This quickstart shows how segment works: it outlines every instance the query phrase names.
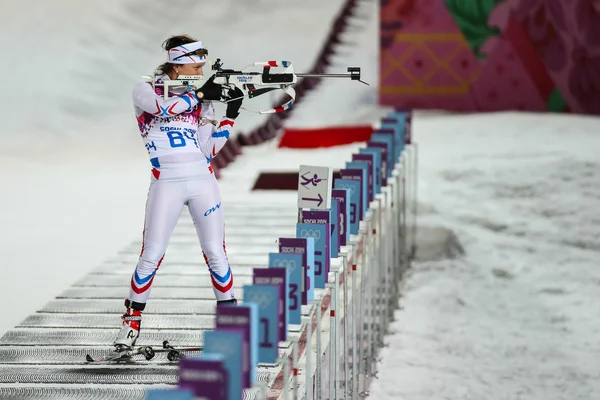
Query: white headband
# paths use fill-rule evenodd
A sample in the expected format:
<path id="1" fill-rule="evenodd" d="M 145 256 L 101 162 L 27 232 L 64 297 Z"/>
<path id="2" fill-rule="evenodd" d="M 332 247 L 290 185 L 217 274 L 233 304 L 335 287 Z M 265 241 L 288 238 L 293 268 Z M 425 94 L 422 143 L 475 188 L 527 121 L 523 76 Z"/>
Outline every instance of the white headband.
<path id="1" fill-rule="evenodd" d="M 206 57 L 207 50 L 203 48 L 201 41 L 191 43 L 187 44 L 175 47 L 175 48 L 168 50 L 168 62 L 175 64 L 181 64 L 202 63 L 207 61 L 207 55 Z"/>

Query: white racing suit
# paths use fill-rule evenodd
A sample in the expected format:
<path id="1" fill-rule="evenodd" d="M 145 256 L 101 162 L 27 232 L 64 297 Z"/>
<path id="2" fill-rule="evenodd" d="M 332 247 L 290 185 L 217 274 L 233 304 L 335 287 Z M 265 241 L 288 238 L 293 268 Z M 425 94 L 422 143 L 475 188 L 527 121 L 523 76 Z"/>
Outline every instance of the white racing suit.
<path id="1" fill-rule="evenodd" d="M 141 253 L 131 281 L 129 300 L 139 303 L 147 303 L 152 283 L 166 251 L 168 242 L 184 206 L 187 206 L 192 217 L 212 282 L 216 300 L 229 300 L 235 298 L 233 288 L 233 275 L 227 259 L 224 235 L 224 216 L 218 184 L 209 161 L 222 149 L 230 135 L 235 120 L 224 117 L 216 127 L 210 123 L 201 124 L 204 119 L 214 120 L 214 106 L 209 102 L 200 102 L 194 93 L 183 90 L 164 100 L 162 87 L 154 88 L 148 83 L 139 83 L 134 88 L 132 95 L 139 128 L 150 158 L 152 176 L 147 200 Z M 169 79 L 167 75 L 156 78 L 158 82 Z"/>
<path id="2" fill-rule="evenodd" d="M 209 161 L 224 147 L 235 121 L 225 117 L 215 127 L 210 123 L 202 124 L 203 118 L 214 121 L 214 108 L 210 102 L 200 102 L 194 92 L 188 92 L 185 88 L 177 93 L 170 93 L 168 99 L 164 99 L 162 88 L 154 88 L 147 82 L 136 84 L 132 94 L 134 106 L 140 132 L 149 155 L 151 167 L 151 181 L 147 199 L 141 252 L 130 282 L 129 297 L 125 300 L 126 312 L 122 317 L 123 321 L 122 328 L 113 344 L 118 347 L 132 347 L 139 336 L 143 311 L 150 295 L 152 283 L 164 257 L 170 237 L 185 205 L 191 214 L 212 282 L 213 290 L 217 301 L 235 301 L 232 272 L 227 257 L 224 236 L 224 218 L 219 187 Z M 167 74 L 156 78 L 156 83 L 168 79 Z"/>
<path id="3" fill-rule="evenodd" d="M 224 218 L 219 187 L 209 161 L 224 147 L 235 121 L 226 117 L 220 120 L 216 127 L 210 123 L 202 123 L 203 119 L 214 120 L 214 108 L 210 102 L 200 102 L 194 92 L 188 92 L 186 88 L 174 93 L 169 93 L 168 99 L 164 99 L 162 87 L 153 88 L 148 82 L 136 84 L 132 96 L 139 129 L 150 158 L 151 170 L 151 181 L 147 199 L 141 252 L 130 282 L 129 297 L 125 300 L 126 312 L 122 317 L 123 321 L 122 328 L 113 344 L 118 348 L 123 347 L 132 348 L 140 334 L 142 313 L 149 298 L 153 281 L 164 257 L 170 237 L 185 205 L 189 208 L 211 279 L 216 300 L 235 302 L 232 272 L 228 262 L 224 237 Z M 170 78 L 166 75 L 155 78 L 157 83 Z"/>

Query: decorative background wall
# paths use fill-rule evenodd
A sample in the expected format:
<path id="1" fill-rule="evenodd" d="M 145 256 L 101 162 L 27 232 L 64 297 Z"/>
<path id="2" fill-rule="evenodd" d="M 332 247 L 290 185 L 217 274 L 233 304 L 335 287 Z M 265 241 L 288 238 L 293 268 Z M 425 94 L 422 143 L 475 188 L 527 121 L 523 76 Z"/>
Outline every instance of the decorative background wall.
<path id="1" fill-rule="evenodd" d="M 380 104 L 421 109 L 441 109 L 453 111 L 491 111 L 514 110 L 563 112 L 600 115 L 600 0 L 381 0 Z"/>

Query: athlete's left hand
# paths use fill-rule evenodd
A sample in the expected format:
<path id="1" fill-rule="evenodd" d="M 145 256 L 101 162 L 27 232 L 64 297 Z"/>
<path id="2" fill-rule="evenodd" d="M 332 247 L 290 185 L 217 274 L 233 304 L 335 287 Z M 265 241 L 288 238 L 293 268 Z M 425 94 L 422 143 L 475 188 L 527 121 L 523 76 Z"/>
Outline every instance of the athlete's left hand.
<path id="1" fill-rule="evenodd" d="M 223 97 L 224 89 L 227 89 L 223 85 L 214 83 L 215 75 L 212 75 L 207 81 L 204 85 L 195 91 L 197 97 L 201 100 L 215 100 L 220 101 Z"/>

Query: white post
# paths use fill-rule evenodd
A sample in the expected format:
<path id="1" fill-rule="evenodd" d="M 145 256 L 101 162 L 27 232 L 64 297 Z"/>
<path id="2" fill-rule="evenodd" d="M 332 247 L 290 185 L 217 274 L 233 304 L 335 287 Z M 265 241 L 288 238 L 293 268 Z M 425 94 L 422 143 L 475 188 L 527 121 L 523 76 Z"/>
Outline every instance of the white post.
<path id="1" fill-rule="evenodd" d="M 373 324 L 374 320 L 373 299 L 373 283 L 376 278 L 374 275 L 375 274 L 374 261 L 374 245 L 375 235 L 373 235 L 373 229 L 375 220 L 373 210 L 369 209 L 367 213 L 367 230 L 368 234 L 367 247 L 367 268 L 364 275 L 367 288 L 367 297 L 366 301 L 367 307 L 367 368 L 367 377 L 371 377 L 373 373 Z"/>
<path id="2" fill-rule="evenodd" d="M 412 207 L 413 215 L 412 238 L 411 259 L 415 259 L 414 258 L 416 254 L 417 227 L 418 205 L 417 198 L 418 200 L 418 192 L 417 194 L 418 186 L 418 143 L 413 142 L 411 146 L 413 149 L 413 174 L 409 179 L 413 180 L 412 185 Z"/>
<path id="3" fill-rule="evenodd" d="M 368 396 L 366 380 L 370 376 L 371 368 L 371 356 L 370 352 L 371 348 L 371 295 L 370 290 L 371 282 L 370 275 L 372 270 L 371 265 L 371 249 L 372 233 L 371 235 L 372 214 L 371 210 L 368 210 L 364 220 L 365 224 L 365 229 L 362 260 L 363 262 L 361 274 L 361 286 L 362 292 L 361 307 L 365 310 L 360 312 L 364 315 L 364 319 L 361 323 L 361 361 L 363 365 L 361 372 L 361 396 Z"/>
<path id="4" fill-rule="evenodd" d="M 288 400 L 289 388 L 289 377 L 290 375 L 289 364 L 287 356 L 280 357 L 280 361 L 283 365 L 284 370 L 283 377 L 284 381 L 283 388 L 283 399 L 281 400 Z M 292 346 L 294 345 L 292 342 Z"/>
<path id="5" fill-rule="evenodd" d="M 379 355 L 380 350 L 383 345 L 383 338 L 386 327 L 386 323 L 385 316 L 387 311 L 385 305 L 386 302 L 389 295 L 388 290 L 388 281 L 386 272 L 385 251 L 385 234 L 383 224 L 384 213 L 388 211 L 385 202 L 385 193 L 381 193 L 377 198 L 378 204 L 378 216 L 376 232 L 377 242 L 378 276 L 382 286 L 381 291 L 376 288 L 377 298 L 378 330 L 377 345 L 377 354 Z"/>
<path id="6" fill-rule="evenodd" d="M 395 229 L 396 207 L 393 207 L 394 201 L 394 192 L 390 188 L 386 188 L 388 199 L 388 203 L 389 211 L 386 224 L 386 261 L 388 277 L 390 285 L 389 290 L 390 296 L 387 300 L 387 324 L 386 331 L 390 324 L 393 318 L 397 293 L 396 286 L 397 288 L 397 280 L 394 272 L 395 268 L 394 254 L 395 244 Z"/>
<path id="7" fill-rule="evenodd" d="M 306 356 L 306 369 L 304 374 L 305 378 L 305 393 L 304 395 L 306 400 L 313 400 L 312 392 L 313 388 L 312 383 L 313 379 L 312 372 L 312 328 L 313 324 L 312 321 L 314 310 L 311 310 L 307 318 L 302 318 L 306 327 L 306 348 L 305 352 Z"/>
<path id="8" fill-rule="evenodd" d="M 402 168 L 397 178 L 401 180 L 401 184 L 399 187 L 401 195 L 402 203 L 402 227 L 403 249 L 403 269 L 408 269 L 410 247 L 409 242 L 409 238 L 407 234 L 407 185 L 406 181 L 408 162 L 406 152 L 402 159 Z"/>
<path id="9" fill-rule="evenodd" d="M 298 373 L 299 343 L 297 339 L 294 339 L 292 343 L 293 343 L 292 354 L 292 369 L 293 373 L 292 378 L 292 400 L 298 400 Z"/>
<path id="10" fill-rule="evenodd" d="M 338 362 L 339 362 L 337 350 L 337 315 L 336 315 L 338 308 L 338 290 L 339 268 L 332 265 L 329 271 L 333 273 L 333 282 L 329 282 L 328 285 L 331 294 L 330 311 L 330 331 L 329 354 L 329 371 L 330 375 L 329 386 L 329 400 L 337 400 Z"/>
<path id="11" fill-rule="evenodd" d="M 316 317 L 316 355 L 317 353 L 316 362 L 316 380 L 317 400 L 322 400 L 322 366 L 321 359 L 323 355 L 322 346 L 321 333 L 322 335 L 322 309 L 320 301 L 315 309 Z"/>
<path id="12" fill-rule="evenodd" d="M 348 272 L 351 270 L 348 266 L 348 257 L 347 253 L 340 254 L 344 263 L 342 263 L 344 276 L 343 287 L 343 339 L 343 351 L 344 373 L 344 400 L 348 398 L 349 389 L 348 388 L 351 381 L 350 374 L 350 367 L 348 359 L 348 345 L 349 347 L 348 329 L 349 323 L 348 319 L 350 315 L 348 311 L 349 306 L 348 291 L 348 286 L 350 277 Z"/>
<path id="13" fill-rule="evenodd" d="M 358 316 L 357 320 L 358 326 L 358 349 L 359 353 L 358 362 L 358 378 L 358 389 L 360 396 L 364 396 L 366 389 L 366 369 L 365 364 L 366 360 L 365 347 L 364 326 L 366 321 L 365 314 L 365 291 L 364 272 L 366 268 L 366 261 L 367 245 L 368 236 L 366 226 L 360 223 L 359 228 L 360 241 L 362 250 L 361 255 L 360 273 L 361 277 L 358 299 L 359 305 Z"/>
<path id="14" fill-rule="evenodd" d="M 357 257 L 357 243 L 352 243 L 352 250 L 353 254 L 352 261 L 352 301 L 351 305 L 352 313 L 352 324 L 351 328 L 352 344 L 352 400 L 357 400 L 358 392 L 358 384 L 360 371 L 359 368 L 359 361 L 357 357 L 358 353 L 357 335 L 358 325 L 360 319 L 357 315 L 357 309 L 356 304 L 360 299 L 357 292 L 357 272 L 358 274 L 357 265 L 358 262 Z"/>
<path id="15" fill-rule="evenodd" d="M 369 275 L 371 312 L 370 334 L 370 349 L 369 376 L 374 378 L 375 374 L 374 369 L 377 349 L 376 346 L 378 334 L 377 330 L 378 324 L 377 305 L 378 293 L 379 291 L 377 286 L 380 281 L 377 249 L 378 245 L 378 236 L 376 233 L 378 230 L 377 223 L 379 210 L 374 207 L 371 217 L 371 230 L 372 238 L 370 242 L 370 250 L 369 254 L 370 264 L 370 271 Z"/>
<path id="16" fill-rule="evenodd" d="M 334 283 L 335 287 L 336 309 L 334 317 L 335 329 L 335 342 L 334 340 L 335 350 L 335 395 L 333 399 L 337 400 L 339 395 L 339 390 L 341 385 L 340 372 L 340 337 L 339 328 L 340 326 L 339 322 L 342 317 L 342 307 L 340 307 L 340 276 L 343 272 L 343 268 L 338 268 L 334 271 L 335 277 Z"/>
<path id="17" fill-rule="evenodd" d="M 392 283 L 392 297 L 389 301 L 390 307 L 390 320 L 393 320 L 393 304 L 397 295 L 396 286 L 397 279 L 398 261 L 397 255 L 399 251 L 398 230 L 398 222 L 397 220 L 398 216 L 399 202 L 397 197 L 396 186 L 391 178 L 387 188 L 390 199 L 390 215 L 388 223 L 388 230 L 387 234 L 389 242 L 388 255 L 389 259 L 388 267 L 390 272 Z"/>

